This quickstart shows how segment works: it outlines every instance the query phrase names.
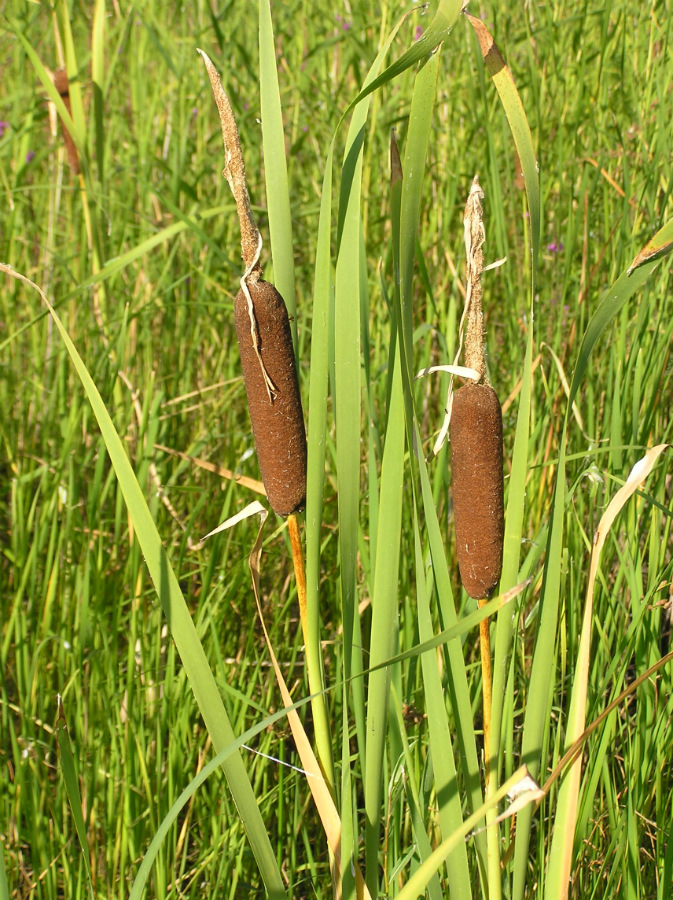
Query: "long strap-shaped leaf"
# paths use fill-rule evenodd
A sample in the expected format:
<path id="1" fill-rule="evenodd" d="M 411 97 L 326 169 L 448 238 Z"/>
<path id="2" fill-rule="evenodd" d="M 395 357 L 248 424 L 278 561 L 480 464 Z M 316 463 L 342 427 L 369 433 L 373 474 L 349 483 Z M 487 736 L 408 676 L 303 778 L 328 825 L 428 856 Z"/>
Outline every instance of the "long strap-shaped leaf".
<path id="1" fill-rule="evenodd" d="M 569 749 L 584 733 L 590 666 L 594 591 L 601 552 L 610 529 L 620 510 L 649 475 L 660 455 L 669 448 L 669 444 L 661 444 L 649 450 L 646 455 L 635 464 L 626 482 L 609 504 L 601 519 L 594 537 L 579 650 L 565 737 L 565 750 Z M 560 789 L 555 811 L 554 828 L 545 887 L 545 897 L 551 900 L 567 900 L 569 888 L 582 770 L 582 759 L 579 755 L 565 775 Z"/>
<path id="2" fill-rule="evenodd" d="M 289 313 L 294 345 L 297 352 L 297 336 L 294 257 L 293 248 L 291 212 L 279 85 L 276 64 L 276 52 L 269 0 L 259 0 L 259 13 L 260 88 L 265 179 L 271 249 L 274 273 L 274 283 L 284 299 Z"/>
<path id="3" fill-rule="evenodd" d="M 93 409 L 113 465 L 149 571 L 174 639 L 190 684 L 216 751 L 221 752 L 234 741 L 235 736 L 194 624 L 147 504 L 123 445 L 97 388 L 76 348 L 57 314 L 39 287 L 6 265 L 0 264 L 0 270 L 36 288 L 47 306 L 62 338 Z M 240 754 L 236 752 L 223 762 L 223 768 L 235 803 L 260 869 L 269 897 L 279 900 L 286 897 L 285 889 L 252 786 Z"/>
<path id="4" fill-rule="evenodd" d="M 568 423 L 572 414 L 572 406 L 587 368 L 589 357 L 598 340 L 616 314 L 635 293 L 640 290 L 661 261 L 673 248 L 673 219 L 663 226 L 647 246 L 657 250 L 641 261 L 637 258 L 608 291 L 590 321 L 583 337 L 571 386 L 560 444 L 551 522 L 546 549 L 546 562 L 540 607 L 540 617 L 533 658 L 522 742 L 522 756 L 535 778 L 542 764 L 541 755 L 545 733 L 549 726 L 549 719 L 546 713 L 548 695 L 555 666 L 555 651 L 561 576 L 561 558 L 563 542 L 563 523 L 565 507 L 565 466 Z M 528 851 L 532 813 L 531 808 L 525 808 L 518 817 L 514 867 L 513 898 L 519 900 L 524 897 L 528 865 Z"/>

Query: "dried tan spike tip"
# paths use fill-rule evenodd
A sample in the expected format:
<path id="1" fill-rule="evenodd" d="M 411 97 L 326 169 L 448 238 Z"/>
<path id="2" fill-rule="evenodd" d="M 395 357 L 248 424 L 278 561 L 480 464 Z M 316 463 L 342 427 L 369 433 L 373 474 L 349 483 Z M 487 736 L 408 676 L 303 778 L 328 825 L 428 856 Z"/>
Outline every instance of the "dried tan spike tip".
<path id="1" fill-rule="evenodd" d="M 482 246 L 485 242 L 482 202 L 484 195 L 479 183 L 478 176 L 475 175 L 468 197 L 464 214 L 464 234 L 467 262 L 467 285 L 464 317 L 466 317 L 465 352 L 465 365 L 478 371 L 483 379 L 486 373 L 484 350 L 481 275 L 484 267 Z"/>
<path id="2" fill-rule="evenodd" d="M 212 62 L 205 52 L 199 49 L 197 52 L 202 56 L 211 84 L 220 119 L 225 153 L 225 164 L 223 175 L 229 184 L 236 203 L 238 217 L 240 222 L 242 255 L 246 270 L 246 278 L 253 281 L 262 276 L 258 263 L 261 246 L 261 237 L 255 222 L 251 208 L 238 130 L 231 106 L 222 85 L 220 77 Z"/>

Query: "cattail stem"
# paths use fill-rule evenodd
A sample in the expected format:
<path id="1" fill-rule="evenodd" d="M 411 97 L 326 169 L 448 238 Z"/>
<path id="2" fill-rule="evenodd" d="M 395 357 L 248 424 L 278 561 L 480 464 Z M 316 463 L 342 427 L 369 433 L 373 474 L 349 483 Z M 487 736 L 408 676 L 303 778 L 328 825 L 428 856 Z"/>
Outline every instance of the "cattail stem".
<path id="1" fill-rule="evenodd" d="M 334 773 L 329 722 L 324 693 L 324 681 L 320 656 L 319 638 L 314 639 L 309 626 L 307 610 L 306 581 L 303 551 L 297 516 L 294 512 L 287 518 L 296 582 L 301 625 L 304 640 L 305 656 L 309 686 L 312 696 L 311 704 L 313 717 L 317 759 L 329 790 L 334 798 Z"/>
<path id="2" fill-rule="evenodd" d="M 492 691 L 492 662 L 490 640 L 490 619 L 486 618 L 480 622 L 480 644 L 482 675 L 482 690 L 484 769 L 488 781 L 490 769 L 490 746 Z M 489 601 L 485 598 L 478 601 L 480 607 Z"/>
<path id="3" fill-rule="evenodd" d="M 294 512 L 287 519 L 289 533 L 296 581 L 301 625 L 305 645 L 308 645 L 308 628 L 306 598 L 306 580 L 302 546 L 297 516 Z"/>

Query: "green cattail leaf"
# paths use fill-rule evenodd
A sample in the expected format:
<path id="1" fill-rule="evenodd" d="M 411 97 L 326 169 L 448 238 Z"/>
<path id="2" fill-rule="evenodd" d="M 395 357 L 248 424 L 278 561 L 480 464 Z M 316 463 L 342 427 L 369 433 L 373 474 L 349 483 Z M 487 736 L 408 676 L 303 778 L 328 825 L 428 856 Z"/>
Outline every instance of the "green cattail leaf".
<path id="1" fill-rule="evenodd" d="M 191 780 L 176 799 L 157 828 L 136 875 L 129 894 L 129 900 L 141 900 L 145 886 L 155 860 L 171 828 L 184 808 L 192 799 L 198 790 L 212 774 L 225 764 L 226 760 L 239 750 L 244 745 L 249 745 L 255 737 L 262 733 L 276 722 L 286 717 L 289 711 L 299 709 L 310 702 L 311 697 L 306 697 L 289 707 L 267 716 L 242 734 L 217 754 Z"/>
<path id="2" fill-rule="evenodd" d="M 353 616 L 355 611 L 357 539 L 359 529 L 361 382 L 361 337 L 360 332 L 361 310 L 367 310 L 366 283 L 360 264 L 362 246 L 360 213 L 362 160 L 364 130 L 370 103 L 363 91 L 364 101 L 355 106 L 346 141 L 339 205 L 338 244 L 335 271 L 334 302 L 330 317 L 333 322 L 335 403 L 337 430 L 337 475 L 339 495 L 339 529 L 342 603 L 344 620 L 344 645 L 346 652 L 345 678 L 350 677 L 349 658 L 352 641 Z M 367 76 L 365 85 L 373 81 L 397 32 L 399 23 L 384 43 Z"/>
<path id="3" fill-rule="evenodd" d="M 541 228 L 541 209 L 538 165 L 535 153 L 532 136 L 524 108 L 512 76 L 490 33 L 482 21 L 466 13 L 466 17 L 474 29 L 487 68 L 497 90 L 507 119 L 509 124 L 521 164 L 528 201 L 531 228 L 533 271 L 535 271 L 539 252 Z"/>
<path id="4" fill-rule="evenodd" d="M 350 105 L 346 111 L 346 115 L 362 100 L 374 91 L 386 84 L 409 68 L 428 56 L 448 37 L 461 11 L 463 4 L 462 0 L 440 0 L 438 8 L 431 22 L 420 38 L 402 56 L 389 66 L 378 76 L 365 84 L 361 92 Z"/>
<path id="5" fill-rule="evenodd" d="M 123 445 L 97 388 L 77 350 L 55 310 L 42 295 L 74 365 L 97 420 L 120 485 L 146 564 L 165 614 L 191 687 L 216 751 L 220 752 L 236 739 L 216 683 L 177 579 Z M 252 786 L 240 754 L 236 753 L 226 760 L 223 766 L 231 792 L 254 853 L 270 897 L 280 900 L 286 897 L 286 892 Z"/>
<path id="6" fill-rule="evenodd" d="M 432 854 L 432 847 L 428 838 L 419 796 L 418 786 L 414 774 L 415 766 L 413 757 L 409 747 L 402 710 L 403 706 L 402 700 L 396 691 L 394 684 L 391 689 L 391 707 L 394 712 L 391 723 L 391 729 L 397 732 L 397 737 L 403 748 L 405 765 L 404 776 L 404 785 L 415 842 L 420 862 L 423 863 Z M 427 889 L 429 900 L 443 900 L 444 896 L 439 878 L 436 873 L 430 878 Z M 416 529 L 416 534 L 418 538 L 417 546 L 420 550 L 420 537 Z"/>
<path id="7" fill-rule="evenodd" d="M 386 430 L 380 482 L 380 501 L 373 591 L 370 657 L 371 665 L 375 666 L 392 656 L 397 646 L 399 562 L 404 484 L 405 413 L 402 386 L 401 358 L 398 342 Z M 371 674 L 368 681 L 366 762 L 365 777 L 366 842 L 367 874 L 370 892 L 375 892 L 378 875 L 378 856 L 381 815 L 380 809 L 383 786 L 383 760 L 386 742 L 388 699 L 391 671 L 387 667 Z"/>
<path id="8" fill-rule="evenodd" d="M 261 113 L 265 179 L 271 249 L 273 261 L 273 283 L 285 301 L 290 318 L 295 352 L 297 348 L 296 297 L 291 210 L 280 94 L 276 63 L 276 52 L 269 0 L 259 0 L 259 41 Z"/>
<path id="9" fill-rule="evenodd" d="M 58 704 L 57 743 L 58 741 L 61 768 L 75 828 L 82 852 L 82 858 L 87 877 L 87 882 L 90 898 L 94 898 L 93 884 L 90 863 L 90 849 L 85 825 L 82 812 L 82 800 L 79 785 L 79 779 L 70 741 L 61 698 L 59 695 Z"/>
<path id="10" fill-rule="evenodd" d="M 5 846 L 3 841 L 0 845 L 0 897 L 10 897 L 10 890 L 6 874 L 6 870 L 4 857 L 5 853 Z"/>
<path id="11" fill-rule="evenodd" d="M 370 92 L 363 91 L 364 100 L 355 105 L 346 141 L 339 206 L 334 306 L 334 366 L 340 570 L 344 645 L 344 678 L 362 669 L 357 604 L 357 568 L 360 492 L 361 356 L 361 318 L 368 310 L 367 280 L 362 261 L 361 192 L 364 132 L 370 105 Z M 379 571 L 383 582 L 390 575 L 390 567 L 394 566 L 395 582 L 391 589 L 392 599 L 381 600 L 396 603 L 397 561 L 399 552 L 402 480 L 399 475 L 404 443 L 404 414 L 401 402 L 396 408 L 388 458 L 384 463 L 386 485 L 390 481 L 391 495 L 387 509 L 390 518 L 385 549 L 380 547 L 381 536 L 377 533 L 374 592 Z M 368 811 L 379 807 L 382 787 L 382 746 L 385 736 L 377 731 L 369 763 L 369 736 L 366 745 L 363 726 L 364 700 L 362 681 L 358 680 L 353 687 L 354 714 L 365 772 L 365 804 Z M 373 838 L 379 826 L 368 816 L 366 835 L 367 886 L 374 898 L 378 888 L 378 841 Z M 379 52 L 367 76 L 365 86 L 373 82 L 397 30 L 395 28 Z M 375 692 L 379 700 L 387 697 L 388 675 L 385 671 L 374 677 Z M 394 650 L 389 631 L 384 642 L 389 657 Z M 370 683 L 368 712 L 375 716 Z M 379 529 L 383 519 L 382 507 L 379 513 Z M 387 704 L 382 703 L 384 720 Z M 380 644 L 378 638 L 372 649 Z"/>
<path id="12" fill-rule="evenodd" d="M 93 99 L 92 106 L 95 130 L 95 151 L 98 179 L 101 184 L 104 180 L 105 150 L 105 45 L 106 38 L 105 23 L 105 0 L 96 0 L 93 21 L 91 41 L 91 72 L 93 92 Z"/>
<path id="13" fill-rule="evenodd" d="M 569 410 L 574 402 L 581 381 L 586 371 L 590 354 L 604 330 L 625 304 L 645 283 L 664 257 L 670 253 L 673 248 L 673 220 L 669 220 L 657 233 L 631 265 L 605 294 L 588 325 L 581 344 L 569 396 Z"/>
<path id="14" fill-rule="evenodd" d="M 590 355 L 600 336 L 620 309 L 645 283 L 659 263 L 673 235 L 673 222 L 668 222 L 657 234 L 651 243 L 659 249 L 655 255 L 623 274 L 607 292 L 588 325 L 581 344 L 570 390 L 561 440 L 550 527 L 546 548 L 545 576 L 543 581 L 538 630 L 533 657 L 522 744 L 522 754 L 535 778 L 544 762 L 541 756 L 549 726 L 548 705 L 549 692 L 556 665 L 556 635 L 560 597 L 564 520 L 566 499 L 565 476 L 567 434 L 574 401 L 587 368 Z M 513 898 L 520 900 L 525 894 L 532 809 L 526 808 L 519 813 L 514 862 Z"/>
<path id="15" fill-rule="evenodd" d="M 321 576 L 320 561 L 326 446 L 328 395 L 330 360 L 329 349 L 329 320 L 332 295 L 332 279 L 330 259 L 330 245 L 332 201 L 333 146 L 330 145 L 326 161 L 318 226 L 311 326 L 311 345 L 308 417 L 307 488 L 305 525 L 306 539 L 307 644 L 305 651 L 310 690 L 314 694 L 324 687 L 321 644 L 320 585 Z M 313 708 L 317 756 L 332 785 L 334 780 L 329 718 L 324 701 Z"/>

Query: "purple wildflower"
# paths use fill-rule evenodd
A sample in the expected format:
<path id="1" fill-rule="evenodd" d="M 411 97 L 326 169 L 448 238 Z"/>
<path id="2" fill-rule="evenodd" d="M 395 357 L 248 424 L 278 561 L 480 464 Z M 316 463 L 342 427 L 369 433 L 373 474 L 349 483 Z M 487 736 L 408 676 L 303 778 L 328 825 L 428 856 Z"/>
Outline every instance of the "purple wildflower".
<path id="1" fill-rule="evenodd" d="M 547 245 L 547 250 L 552 253 L 559 253 L 563 251 L 564 247 L 563 243 L 559 242 L 560 243 L 552 242 Z"/>
<path id="2" fill-rule="evenodd" d="M 417 41 L 420 39 L 423 33 L 424 29 L 420 25 L 416 27 L 414 34 L 414 40 Z"/>
<path id="3" fill-rule="evenodd" d="M 350 22 L 341 16 L 337 13 L 335 15 L 337 22 L 341 23 L 343 31 L 347 31 L 351 29 L 352 25 L 352 22 Z"/>
<path id="4" fill-rule="evenodd" d="M 26 155 L 25 160 L 26 164 L 29 164 L 35 156 L 35 153 L 32 151 L 28 151 Z"/>
<path id="5" fill-rule="evenodd" d="M 8 121 L 2 120 L 0 120 L 0 138 L 1 138 L 6 130 L 8 130 L 10 126 Z"/>

